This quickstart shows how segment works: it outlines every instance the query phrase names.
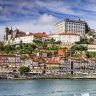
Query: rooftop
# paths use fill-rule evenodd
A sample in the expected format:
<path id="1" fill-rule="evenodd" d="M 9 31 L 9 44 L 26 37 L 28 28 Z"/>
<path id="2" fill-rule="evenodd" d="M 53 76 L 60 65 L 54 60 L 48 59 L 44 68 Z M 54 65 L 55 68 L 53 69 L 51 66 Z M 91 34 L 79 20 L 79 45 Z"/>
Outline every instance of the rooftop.
<path id="1" fill-rule="evenodd" d="M 16 38 L 21 37 L 25 37 L 29 36 L 42 37 L 47 37 L 48 35 L 46 33 L 42 32 L 38 32 L 36 33 L 30 33 L 25 35 L 19 36 Z"/>
<path id="2" fill-rule="evenodd" d="M 40 32 L 32 34 L 37 37 L 47 37 L 47 34 L 44 32 Z"/>
<path id="3" fill-rule="evenodd" d="M 72 33 L 65 32 L 63 32 L 58 35 L 80 35 L 75 33 L 70 32 Z"/>
<path id="4" fill-rule="evenodd" d="M 50 60 L 50 59 L 46 61 L 46 64 L 59 64 L 58 60 Z"/>
<path id="5" fill-rule="evenodd" d="M 0 54 L 0 56 L 4 56 L 13 57 L 17 55 L 13 54 Z"/>
<path id="6" fill-rule="evenodd" d="M 61 22 L 68 21 L 66 22 L 70 22 L 81 23 L 87 23 L 84 21 L 80 20 L 80 18 L 76 19 L 78 20 L 74 20 L 67 18 L 65 19 L 64 19 L 56 23 L 55 25 Z"/>

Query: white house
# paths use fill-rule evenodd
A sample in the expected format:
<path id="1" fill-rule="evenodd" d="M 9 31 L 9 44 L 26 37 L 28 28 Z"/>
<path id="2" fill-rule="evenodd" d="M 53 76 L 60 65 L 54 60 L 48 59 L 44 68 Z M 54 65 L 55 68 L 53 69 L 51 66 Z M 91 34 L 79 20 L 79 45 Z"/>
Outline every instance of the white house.
<path id="1" fill-rule="evenodd" d="M 88 52 L 96 52 L 96 44 L 89 44 L 87 45 L 88 47 Z"/>
<path id="2" fill-rule="evenodd" d="M 10 40 L 10 44 L 13 45 L 20 44 L 21 40 L 22 42 L 23 43 L 33 43 L 34 38 L 35 39 L 42 40 L 40 41 L 44 42 L 47 36 L 47 34 L 43 32 L 44 33 L 40 32 L 37 32 L 39 33 L 31 33 L 30 35 L 30 33 L 23 36 L 17 37 L 13 40 Z"/>
<path id="3" fill-rule="evenodd" d="M 21 40 L 23 44 L 24 43 L 32 43 L 34 38 L 33 34 L 29 35 L 27 35 L 15 38 L 13 42 L 13 44 L 20 44 Z"/>

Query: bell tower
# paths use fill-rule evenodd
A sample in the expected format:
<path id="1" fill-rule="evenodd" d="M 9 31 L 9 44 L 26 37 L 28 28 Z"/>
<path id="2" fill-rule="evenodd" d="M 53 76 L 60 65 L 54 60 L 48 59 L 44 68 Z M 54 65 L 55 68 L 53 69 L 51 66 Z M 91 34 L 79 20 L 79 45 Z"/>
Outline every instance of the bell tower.
<path id="1" fill-rule="evenodd" d="M 9 29 L 10 28 L 6 27 L 4 33 L 4 41 L 7 40 L 8 40 Z"/>
<path id="2" fill-rule="evenodd" d="M 8 39 L 9 29 L 7 26 L 4 31 L 4 42 L 5 44 Z"/>

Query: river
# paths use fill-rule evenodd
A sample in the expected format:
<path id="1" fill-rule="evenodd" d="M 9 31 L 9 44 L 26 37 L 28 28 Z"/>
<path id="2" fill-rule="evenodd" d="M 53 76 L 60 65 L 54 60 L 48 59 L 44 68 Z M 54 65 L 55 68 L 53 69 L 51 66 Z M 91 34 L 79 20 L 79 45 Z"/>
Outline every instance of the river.
<path id="1" fill-rule="evenodd" d="M 96 96 L 96 80 L 94 79 L 40 79 L 36 80 L 0 80 L 0 96 Z"/>

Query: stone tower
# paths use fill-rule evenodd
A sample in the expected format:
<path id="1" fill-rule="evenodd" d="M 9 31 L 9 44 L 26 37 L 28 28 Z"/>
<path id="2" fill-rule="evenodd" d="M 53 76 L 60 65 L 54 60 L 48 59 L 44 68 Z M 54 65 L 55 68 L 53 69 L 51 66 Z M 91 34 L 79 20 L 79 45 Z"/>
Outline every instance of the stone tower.
<path id="1" fill-rule="evenodd" d="M 6 42 L 8 40 L 8 36 L 9 32 L 10 31 L 8 27 L 6 27 L 4 31 L 4 42 Z"/>

